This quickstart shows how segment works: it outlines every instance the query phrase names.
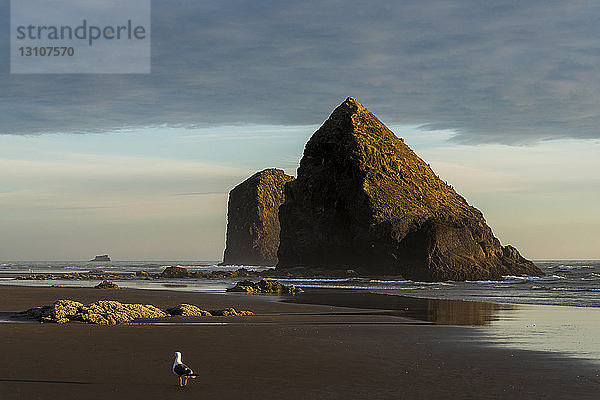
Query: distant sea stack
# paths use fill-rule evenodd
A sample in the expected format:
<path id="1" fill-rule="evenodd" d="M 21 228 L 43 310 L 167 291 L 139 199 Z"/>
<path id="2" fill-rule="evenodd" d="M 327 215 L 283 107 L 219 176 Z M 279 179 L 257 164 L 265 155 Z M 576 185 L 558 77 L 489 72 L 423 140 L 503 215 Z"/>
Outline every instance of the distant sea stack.
<path id="1" fill-rule="evenodd" d="M 111 261 L 109 255 L 98 255 L 93 259 L 89 261 L 91 262 L 107 262 Z"/>
<path id="2" fill-rule="evenodd" d="M 267 169 L 253 175 L 230 191 L 229 195 L 227 233 L 223 264 L 230 265 L 253 265 L 272 266 L 277 263 L 277 252 L 279 244 L 280 225 L 277 211 L 284 200 L 284 185 L 295 178 L 278 169 Z"/>
<path id="3" fill-rule="evenodd" d="M 285 202 L 280 208 L 279 218 L 281 225 L 278 271 L 296 267 L 322 268 L 334 270 L 355 269 L 364 274 L 381 274 L 400 275 L 407 279 L 425 281 L 501 279 L 503 275 L 544 275 L 532 262 L 522 257 L 514 247 L 501 245 L 486 222 L 482 214 L 436 175 L 431 168 L 369 111 L 353 98 L 347 98 L 307 142 L 296 180 L 286 185 Z"/>

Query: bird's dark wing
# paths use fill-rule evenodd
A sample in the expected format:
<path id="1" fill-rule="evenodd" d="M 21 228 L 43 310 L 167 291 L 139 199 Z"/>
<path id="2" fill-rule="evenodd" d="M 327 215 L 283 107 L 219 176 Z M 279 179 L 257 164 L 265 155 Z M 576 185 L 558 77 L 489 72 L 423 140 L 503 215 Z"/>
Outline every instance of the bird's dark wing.
<path id="1" fill-rule="evenodd" d="M 176 374 L 180 376 L 190 375 L 194 373 L 193 372 L 190 368 L 183 364 L 177 364 L 173 369 Z"/>

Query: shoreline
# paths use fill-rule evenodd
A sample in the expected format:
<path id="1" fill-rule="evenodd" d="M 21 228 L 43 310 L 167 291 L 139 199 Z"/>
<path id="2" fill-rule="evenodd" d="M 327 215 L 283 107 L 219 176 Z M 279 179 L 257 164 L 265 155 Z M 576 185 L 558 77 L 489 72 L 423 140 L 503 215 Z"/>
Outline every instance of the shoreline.
<path id="1" fill-rule="evenodd" d="M 180 303 L 201 304 L 206 307 L 231 307 L 252 310 L 260 315 L 252 317 L 210 317 L 216 324 L 187 323 L 204 319 L 174 317 L 176 323 L 161 325 L 140 323 L 112 326 L 77 324 L 22 324 L 0 323 L 1 350 L 6 359 L 20 362 L 0 364 L 0 393 L 3 398 L 105 398 L 111 396 L 118 399 L 136 396 L 152 399 L 202 396 L 220 398 L 264 398 L 274 391 L 291 399 L 322 398 L 488 398 L 595 398 L 600 387 L 597 367 L 585 361 L 545 352 L 507 349 L 485 343 L 479 328 L 422 323 L 402 316 L 376 312 L 370 309 L 311 304 L 280 302 L 281 297 L 230 293 L 220 294 L 162 290 L 62 288 L 13 286 L 1 285 L 0 312 L 12 312 L 51 303 L 53 299 L 69 298 L 86 303 L 102 298 L 126 302 L 142 302 L 164 307 Z M 170 371 L 171 357 L 174 350 L 182 350 L 187 363 L 200 373 L 200 378 L 181 391 Z"/>
<path id="2" fill-rule="evenodd" d="M 75 279 L 71 278 L 15 279 L 24 274 L 0 272 L 0 288 L 5 286 L 12 287 L 65 288 L 93 288 L 97 283 L 107 280 L 118 283 L 121 290 L 172 291 L 194 293 L 205 293 L 224 294 L 226 288 L 234 287 L 238 281 L 246 279 L 262 279 L 278 281 L 294 286 L 295 281 L 336 280 L 336 278 L 285 278 L 273 276 L 259 276 L 218 278 L 175 278 L 145 279 L 141 277 L 133 277 L 128 273 L 116 273 L 117 276 Z M 600 309 L 600 304 L 579 304 L 575 303 L 561 304 L 550 303 L 543 300 L 534 301 L 524 298 L 515 299 L 510 297 L 506 298 L 478 297 L 465 298 L 461 296 L 435 296 L 430 292 L 411 290 L 403 294 L 389 293 L 393 296 L 415 298 L 424 300 L 459 301 L 495 304 L 501 306 L 539 306 L 585 308 Z M 334 286 L 316 286 L 296 283 L 296 287 L 311 291 L 324 291 L 333 290 L 339 292 L 349 291 L 358 292 L 376 291 L 380 293 L 394 289 L 370 287 Z M 402 282 L 410 282 L 415 285 L 444 285 L 449 282 L 426 282 L 398 281 Z M 199 279 L 214 286 L 208 285 L 197 290 L 193 290 Z M 468 281 L 452 283 L 489 283 L 490 281 L 481 282 Z M 351 277 L 344 280 L 361 279 L 371 279 L 363 277 Z M 512 281 L 491 281 L 498 284 L 505 284 Z M 53 273 L 53 275 L 68 275 L 71 273 Z M 38 275 L 46 275 L 44 272 Z M 85 286 L 80 285 L 85 282 Z M 137 284 L 131 285 L 132 282 Z"/>

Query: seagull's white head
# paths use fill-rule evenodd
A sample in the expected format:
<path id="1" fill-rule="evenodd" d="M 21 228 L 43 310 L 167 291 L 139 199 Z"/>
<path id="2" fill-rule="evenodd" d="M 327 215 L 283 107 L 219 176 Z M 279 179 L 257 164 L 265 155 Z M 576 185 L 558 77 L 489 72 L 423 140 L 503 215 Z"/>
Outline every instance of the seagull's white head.
<path id="1" fill-rule="evenodd" d="M 182 356 L 181 352 L 177 351 L 175 353 L 176 362 L 181 363 L 181 360 Z"/>

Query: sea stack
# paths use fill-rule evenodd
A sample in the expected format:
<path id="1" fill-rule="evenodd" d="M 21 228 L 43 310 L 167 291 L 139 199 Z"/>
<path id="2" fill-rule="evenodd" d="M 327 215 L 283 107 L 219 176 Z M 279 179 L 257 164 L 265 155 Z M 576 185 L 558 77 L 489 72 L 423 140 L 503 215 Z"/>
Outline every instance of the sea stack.
<path id="1" fill-rule="evenodd" d="M 111 260 L 109 256 L 110 255 L 98 255 L 93 259 L 89 261 L 92 262 L 110 262 Z"/>
<path id="2" fill-rule="evenodd" d="M 368 110 L 353 98 L 347 98 L 314 134 L 306 145 L 296 180 L 286 185 L 285 202 L 280 208 L 279 217 L 281 226 L 278 270 L 302 267 L 336 270 L 354 269 L 363 274 L 401 276 L 407 279 L 425 281 L 501 279 L 505 275 L 544 275 L 532 262 L 522 257 L 514 246 L 501 246 L 481 213 L 435 174 L 430 167 Z"/>
<path id="3" fill-rule="evenodd" d="M 278 169 L 267 169 L 253 175 L 230 191 L 228 205 L 228 217 L 226 241 L 223 264 L 232 265 L 251 265 L 272 266 L 277 263 L 277 252 L 279 244 L 280 226 L 278 215 L 279 206 L 284 202 L 284 185 L 295 178 Z"/>

